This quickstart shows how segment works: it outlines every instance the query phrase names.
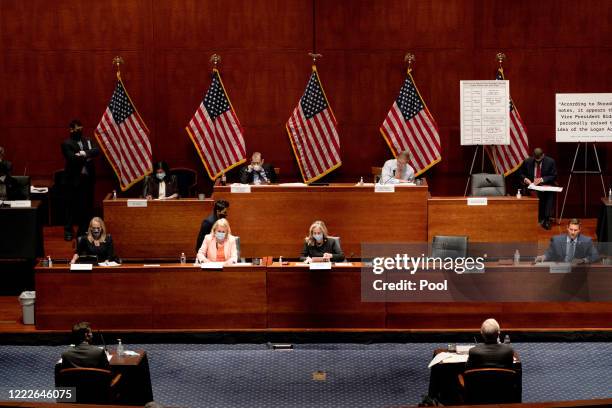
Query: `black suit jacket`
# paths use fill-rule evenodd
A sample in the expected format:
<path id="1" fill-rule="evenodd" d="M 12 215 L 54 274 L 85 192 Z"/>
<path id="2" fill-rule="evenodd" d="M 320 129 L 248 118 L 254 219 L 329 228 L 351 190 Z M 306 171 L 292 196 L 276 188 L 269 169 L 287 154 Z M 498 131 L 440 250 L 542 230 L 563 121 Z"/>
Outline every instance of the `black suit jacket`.
<path id="1" fill-rule="evenodd" d="M 110 366 L 104 350 L 98 347 L 89 344 L 84 342 L 74 347 L 71 347 L 62 354 L 62 368 L 93 368 L 110 369 Z"/>
<path id="2" fill-rule="evenodd" d="M 496 343 L 492 344 L 483 343 L 485 344 L 478 344 L 470 349 L 466 369 L 485 368 L 513 368 L 513 349 L 509 345 Z"/>
<path id="3" fill-rule="evenodd" d="M 95 143 L 95 142 L 88 138 L 82 137 L 83 149 L 81 149 L 77 141 L 76 141 L 71 138 L 65 140 L 61 146 L 62 152 L 65 159 L 65 183 L 72 186 L 78 186 L 82 179 L 83 168 L 85 168 L 87 172 L 87 176 L 93 180 L 95 177 L 95 169 L 93 161 L 91 159 L 99 155 L 99 149 Z M 86 154 L 86 157 L 75 156 L 80 150 L 84 150 Z"/>
<path id="4" fill-rule="evenodd" d="M 541 169 L 541 175 L 543 180 L 543 184 L 553 184 L 556 180 L 557 176 L 557 172 L 555 160 L 550 157 L 545 155 L 542 160 Z M 525 159 L 519 171 L 519 173 L 521 184 L 526 177 L 533 182 L 535 177 L 535 157 L 530 157 Z"/>
<path id="5" fill-rule="evenodd" d="M 151 195 L 153 199 L 158 198 L 159 194 L 159 180 L 154 176 L 147 176 L 144 181 L 143 192 L 143 197 L 146 197 L 147 195 Z M 177 195 L 179 192 L 177 179 L 175 175 L 167 175 L 164 180 L 166 185 L 165 188 L 165 196 L 168 197 L 176 193 Z"/>
<path id="6" fill-rule="evenodd" d="M 195 251 L 198 252 L 201 246 L 206 235 L 210 233 L 214 224 L 218 219 L 214 212 L 202 221 L 200 230 L 197 238 Z"/>
<path id="7" fill-rule="evenodd" d="M 304 260 L 308 257 L 322 257 L 324 253 L 331 253 L 332 255 L 331 262 L 342 262 L 345 258 L 344 254 L 337 239 L 327 237 L 321 245 L 309 245 L 307 241 L 305 241 L 300 260 Z"/>
<path id="8" fill-rule="evenodd" d="M 244 184 L 251 184 L 253 183 L 255 171 L 253 169 L 250 173 L 248 170 L 248 166 L 243 166 L 240 170 L 240 182 Z M 262 172 L 265 172 L 265 175 L 271 184 L 276 182 L 276 174 L 274 168 L 271 164 L 265 163 L 262 166 Z"/>
<path id="9" fill-rule="evenodd" d="M 95 246 L 95 244 L 87 239 L 87 236 L 80 236 L 77 241 L 77 251 L 76 251 L 79 256 L 94 255 L 98 257 L 98 262 L 111 261 L 116 261 L 119 259 L 115 256 L 113 243 L 111 235 L 107 234 L 105 242 L 101 242 L 99 246 Z"/>

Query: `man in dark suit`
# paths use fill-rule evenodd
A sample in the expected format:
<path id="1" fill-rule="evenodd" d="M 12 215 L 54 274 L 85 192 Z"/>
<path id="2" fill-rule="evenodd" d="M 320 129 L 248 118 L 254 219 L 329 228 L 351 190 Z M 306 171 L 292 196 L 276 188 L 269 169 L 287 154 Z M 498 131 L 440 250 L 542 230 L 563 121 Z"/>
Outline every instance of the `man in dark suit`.
<path id="1" fill-rule="evenodd" d="M 4 161 L 0 161 L 0 200 L 4 201 L 7 200 L 20 200 L 28 198 L 22 193 L 21 185 L 20 187 L 19 183 L 14 178 L 10 176 L 9 162 Z"/>
<path id="2" fill-rule="evenodd" d="M 240 170 L 240 182 L 244 184 L 268 184 L 276 182 L 276 173 L 273 166 L 264 162 L 260 152 L 255 152 L 252 154 L 251 163 L 247 166 L 243 166 Z"/>
<path id="3" fill-rule="evenodd" d="M 110 369 L 108 359 L 104 350 L 91 344 L 93 337 L 89 322 L 81 322 L 74 325 L 72 329 L 72 335 L 75 346 L 68 349 L 62 355 L 62 368 L 93 368 Z"/>
<path id="4" fill-rule="evenodd" d="M 203 220 L 196 242 L 196 246 L 195 250 L 197 254 L 204 240 L 205 236 L 210 233 L 214 224 L 218 219 L 227 217 L 229 206 L 229 202 L 225 200 L 218 200 L 214 202 L 213 212 L 207 218 Z"/>
<path id="5" fill-rule="evenodd" d="M 61 148 L 65 160 L 64 185 L 66 201 L 66 212 L 64 234 L 64 240 L 71 241 L 73 237 L 72 225 L 77 222 L 78 227 L 77 236 L 83 235 L 86 231 L 89 221 L 92 216 L 95 179 L 95 167 L 92 159 L 99 154 L 99 149 L 91 139 L 83 137 L 82 132 L 83 126 L 79 120 L 73 120 L 69 126 L 70 137 L 62 143 Z"/>
<path id="6" fill-rule="evenodd" d="M 537 186 L 542 185 L 552 185 L 556 182 L 557 174 L 555 160 L 550 157 L 546 156 L 541 148 L 535 148 L 533 157 L 525 159 L 519 171 L 519 176 L 522 183 L 527 186 L 533 183 Z M 539 208 L 538 215 L 539 221 L 545 229 L 551 229 L 551 219 L 553 212 L 554 192 L 537 192 L 539 200 Z"/>
<path id="7" fill-rule="evenodd" d="M 512 369 L 513 365 L 513 350 L 511 346 L 499 342 L 500 327 L 498 323 L 495 319 L 490 318 L 483 322 L 481 328 L 481 334 L 484 340 L 484 344 L 478 344 L 470 349 L 466 369 L 485 368 L 507 368 Z"/>
<path id="8" fill-rule="evenodd" d="M 545 254 L 536 258 L 536 261 L 570 262 L 575 263 L 591 263 L 597 261 L 599 257 L 598 253 L 590 237 L 584 236 L 580 234 L 581 228 L 580 220 L 575 218 L 568 221 L 567 234 L 562 234 L 554 236 L 550 239 L 550 244 Z"/>

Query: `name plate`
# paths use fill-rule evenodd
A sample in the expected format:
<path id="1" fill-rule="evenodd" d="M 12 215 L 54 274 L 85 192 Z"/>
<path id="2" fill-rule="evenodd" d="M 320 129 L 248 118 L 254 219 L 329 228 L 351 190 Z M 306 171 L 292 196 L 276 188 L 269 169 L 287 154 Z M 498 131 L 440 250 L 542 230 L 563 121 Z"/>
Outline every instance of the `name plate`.
<path id="1" fill-rule="evenodd" d="M 214 269 L 216 270 L 223 269 L 223 262 L 204 262 L 206 263 L 201 263 L 200 266 L 201 269 Z"/>
<path id="2" fill-rule="evenodd" d="M 146 199 L 128 199 L 127 202 L 127 207 L 147 207 L 148 205 L 148 203 Z"/>
<path id="3" fill-rule="evenodd" d="M 486 206 L 488 205 L 488 201 L 487 197 L 468 197 L 467 200 L 467 205 L 470 206 Z"/>
<path id="4" fill-rule="evenodd" d="M 571 263 L 560 263 L 551 265 L 549 271 L 551 274 L 555 273 L 570 273 L 571 271 L 571 267 L 572 267 Z"/>
<path id="5" fill-rule="evenodd" d="M 8 202 L 11 208 L 27 208 L 31 207 L 31 200 L 14 200 Z"/>
<path id="6" fill-rule="evenodd" d="M 70 270 L 73 271 L 92 271 L 93 267 L 93 265 L 91 264 L 79 264 L 75 263 L 70 265 Z"/>
<path id="7" fill-rule="evenodd" d="M 332 265 L 331 262 L 314 262 L 309 264 L 309 269 L 312 270 L 331 270 Z"/>
<path id="8" fill-rule="evenodd" d="M 394 193 L 395 191 L 395 185 L 393 184 L 386 184 L 382 185 L 377 183 L 374 189 L 375 193 Z"/>
<path id="9" fill-rule="evenodd" d="M 231 193 L 251 193 L 251 185 L 247 184 L 243 184 L 235 183 L 230 186 L 231 188 Z"/>

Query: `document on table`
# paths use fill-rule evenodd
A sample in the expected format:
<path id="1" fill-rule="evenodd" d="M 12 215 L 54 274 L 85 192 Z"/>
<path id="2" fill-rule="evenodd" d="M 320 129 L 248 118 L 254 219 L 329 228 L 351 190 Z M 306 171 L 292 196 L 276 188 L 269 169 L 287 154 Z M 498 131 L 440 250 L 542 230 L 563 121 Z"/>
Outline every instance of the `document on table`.
<path id="1" fill-rule="evenodd" d="M 550 192 L 562 192 L 563 188 L 562 187 L 554 186 L 534 185 L 536 184 L 531 183 L 528 187 L 528 189 L 545 192 L 547 191 Z"/>
<path id="2" fill-rule="evenodd" d="M 467 354 L 461 354 L 446 352 L 440 352 L 432 359 L 427 368 L 432 368 L 434 365 L 442 363 L 463 363 L 467 362 L 468 356 Z"/>
<path id="3" fill-rule="evenodd" d="M 103 261 L 105 262 L 100 262 L 99 261 L 98 266 L 107 267 L 112 267 L 119 266 L 120 264 L 116 262 L 112 261 Z"/>
<path id="4" fill-rule="evenodd" d="M 292 183 L 281 183 L 277 185 L 280 187 L 307 187 L 308 185 L 304 183 L 294 182 Z"/>

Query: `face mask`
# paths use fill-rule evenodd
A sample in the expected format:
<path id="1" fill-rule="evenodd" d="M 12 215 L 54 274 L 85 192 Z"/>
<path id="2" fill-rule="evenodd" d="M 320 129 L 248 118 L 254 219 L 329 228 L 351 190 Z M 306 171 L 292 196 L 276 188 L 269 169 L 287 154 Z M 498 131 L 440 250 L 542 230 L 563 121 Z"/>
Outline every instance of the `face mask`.
<path id="1" fill-rule="evenodd" d="M 314 235 L 313 233 L 313 237 L 317 242 L 321 242 L 323 239 L 323 234 L 321 233 L 315 233 Z"/>
<path id="2" fill-rule="evenodd" d="M 257 164 L 258 165 L 253 165 L 253 169 L 258 172 L 261 171 L 262 167 L 261 165 Z"/>
<path id="3" fill-rule="evenodd" d="M 93 237 L 98 238 L 101 236 L 101 228 L 92 228 L 91 231 Z"/>
<path id="4" fill-rule="evenodd" d="M 162 173 L 156 173 L 156 176 L 159 180 L 163 180 L 164 179 L 166 175 L 165 172 L 160 172 Z"/>
<path id="5" fill-rule="evenodd" d="M 76 140 L 80 140 L 82 136 L 82 130 L 74 130 L 76 131 L 72 131 L 71 134 L 72 139 Z"/>
<path id="6" fill-rule="evenodd" d="M 221 241 L 225 239 L 225 236 L 226 234 L 227 233 L 218 231 L 218 232 L 215 233 L 215 236 L 218 241 Z"/>

